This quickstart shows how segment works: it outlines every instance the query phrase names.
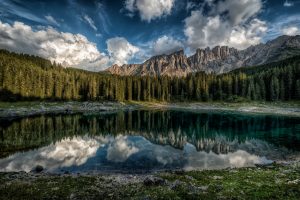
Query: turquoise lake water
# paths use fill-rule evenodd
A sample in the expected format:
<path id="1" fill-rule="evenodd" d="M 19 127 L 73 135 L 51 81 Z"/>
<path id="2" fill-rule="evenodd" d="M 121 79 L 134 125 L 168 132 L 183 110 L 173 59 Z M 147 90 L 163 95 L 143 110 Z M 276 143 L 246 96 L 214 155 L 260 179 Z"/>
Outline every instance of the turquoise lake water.
<path id="1" fill-rule="evenodd" d="M 181 169 L 188 170 L 211 169 L 221 169 L 231 167 L 245 167 L 268 163 L 279 160 L 287 160 L 299 157 L 300 147 L 300 118 L 279 116 L 240 114 L 235 113 L 162 111 L 137 110 L 123 112 L 87 115 L 78 114 L 70 115 L 51 115 L 5 120 L 0 120 L 0 171 L 30 171 L 38 165 L 44 166 L 45 171 L 57 173 L 64 172 L 146 172 L 158 170 Z"/>

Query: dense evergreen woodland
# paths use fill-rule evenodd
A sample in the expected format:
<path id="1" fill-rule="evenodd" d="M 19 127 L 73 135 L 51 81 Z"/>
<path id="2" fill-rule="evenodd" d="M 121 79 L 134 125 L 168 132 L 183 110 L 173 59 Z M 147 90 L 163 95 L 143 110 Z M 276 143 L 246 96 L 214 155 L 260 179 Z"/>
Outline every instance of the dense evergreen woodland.
<path id="1" fill-rule="evenodd" d="M 220 75 L 212 74 L 206 74 L 203 72 L 195 73 L 183 78 L 171 77 L 151 77 L 147 76 L 143 77 L 130 76 L 124 77 L 102 73 L 96 73 L 70 68 L 64 68 L 56 64 L 42 58 L 33 56 L 12 53 L 5 50 L 0 50 L 0 100 L 4 101 L 31 100 L 85 100 L 98 101 L 104 100 L 123 101 L 131 100 L 140 101 L 198 101 L 221 100 L 231 101 L 244 100 L 264 100 L 268 101 L 289 100 L 300 100 L 300 56 L 291 58 L 275 63 L 254 67 L 242 68 L 229 73 Z"/>

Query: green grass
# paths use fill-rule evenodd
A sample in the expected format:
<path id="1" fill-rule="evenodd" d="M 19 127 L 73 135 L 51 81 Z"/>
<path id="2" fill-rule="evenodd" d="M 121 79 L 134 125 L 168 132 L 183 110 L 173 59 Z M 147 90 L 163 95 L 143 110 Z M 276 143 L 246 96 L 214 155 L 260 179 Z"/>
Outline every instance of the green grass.
<path id="1" fill-rule="evenodd" d="M 275 168 L 248 168 L 233 170 L 195 171 L 180 173 L 161 173 L 157 175 L 165 180 L 165 184 L 148 186 L 143 184 L 142 177 L 138 183 L 129 183 L 125 184 L 117 181 L 104 175 L 83 175 L 75 176 L 69 175 L 65 176 L 51 175 L 44 175 L 33 178 L 25 174 L 21 175 L 14 173 L 0 173 L 0 199 L 68 199 L 72 198 L 79 199 L 299 199 L 300 193 L 300 168 L 298 164 L 291 166 L 272 166 Z"/>
<path id="2" fill-rule="evenodd" d="M 177 179 L 187 183 L 203 186 L 204 185 L 208 186 L 207 193 L 205 194 L 207 198 L 217 199 L 225 197 L 225 199 L 284 199 L 282 198 L 291 199 L 297 199 L 300 194 L 300 184 L 287 184 L 291 180 L 296 180 L 300 178 L 299 169 L 289 173 L 290 174 L 281 174 L 281 170 L 277 169 L 265 169 L 261 170 L 257 169 L 241 169 L 236 171 L 229 171 L 225 172 L 221 171 L 204 171 L 200 173 L 198 172 L 188 172 L 187 175 L 192 177 L 195 179 L 192 181 L 184 176 L 165 175 L 164 178 L 171 181 Z M 178 195 L 189 195 L 185 187 L 181 191 L 177 191 Z"/>

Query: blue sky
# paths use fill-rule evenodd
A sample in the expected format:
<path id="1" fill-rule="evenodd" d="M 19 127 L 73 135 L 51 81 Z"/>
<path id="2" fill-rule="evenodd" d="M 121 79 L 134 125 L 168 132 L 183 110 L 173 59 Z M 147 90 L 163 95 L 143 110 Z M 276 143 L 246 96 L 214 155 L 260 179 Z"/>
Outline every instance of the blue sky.
<path id="1" fill-rule="evenodd" d="M 80 68 L 97 71 L 104 69 L 113 64 L 121 65 L 126 63 L 141 62 L 154 55 L 161 54 L 167 54 L 183 48 L 188 55 L 194 53 L 197 48 L 213 47 L 217 45 L 226 45 L 241 49 L 272 39 L 282 34 L 295 35 L 300 33 L 300 0 L 179 0 L 50 0 L 0 0 L 0 48 L 25 53 L 35 54 L 63 64 Z"/>

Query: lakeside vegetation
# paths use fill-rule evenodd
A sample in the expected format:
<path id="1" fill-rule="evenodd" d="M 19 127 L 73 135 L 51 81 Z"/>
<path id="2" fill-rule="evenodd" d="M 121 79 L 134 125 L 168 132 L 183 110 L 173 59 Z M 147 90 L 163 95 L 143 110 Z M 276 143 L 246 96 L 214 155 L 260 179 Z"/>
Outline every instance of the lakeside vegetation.
<path id="1" fill-rule="evenodd" d="M 209 101 L 243 101 L 247 100 L 264 101 L 287 101 L 300 99 L 300 56 L 293 57 L 279 62 L 256 67 L 242 68 L 226 74 L 217 75 L 201 72 L 189 75 L 181 78 L 164 76 L 158 77 L 142 76 L 144 77 L 124 76 L 124 77 L 102 73 L 91 72 L 70 68 L 66 68 L 39 57 L 13 53 L 4 50 L 0 50 L 0 101 L 41 100 L 54 100 L 97 101 L 102 101 L 104 100 L 121 102 L 126 101 L 194 101 L 202 102 Z"/>
<path id="2" fill-rule="evenodd" d="M 105 175 L 98 174 L 66 175 L 54 175 L 26 173 L 0 173 L 0 199 L 103 199 L 298 199 L 300 195 L 300 172 L 299 163 L 285 165 L 273 165 L 264 167 L 222 170 L 195 171 L 187 172 L 160 173 L 155 175 Z"/>

